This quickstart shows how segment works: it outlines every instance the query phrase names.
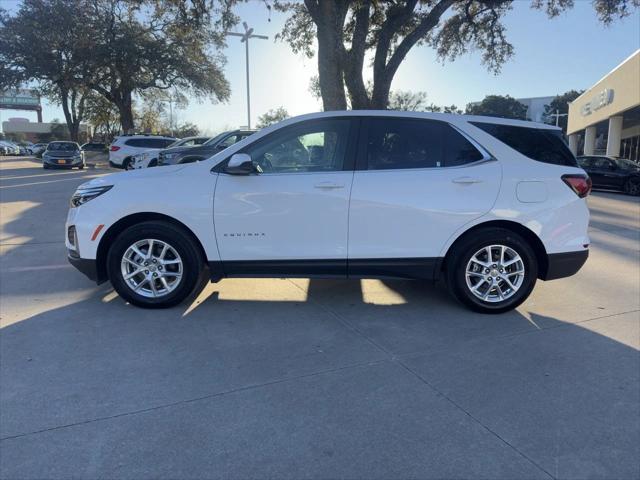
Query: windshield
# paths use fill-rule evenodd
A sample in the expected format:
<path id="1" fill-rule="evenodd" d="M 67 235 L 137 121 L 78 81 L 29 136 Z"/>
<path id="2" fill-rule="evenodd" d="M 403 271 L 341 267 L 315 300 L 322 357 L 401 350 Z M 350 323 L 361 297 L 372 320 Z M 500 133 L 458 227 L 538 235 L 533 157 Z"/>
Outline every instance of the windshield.
<path id="1" fill-rule="evenodd" d="M 640 167 L 639 166 L 638 164 L 630 160 L 626 159 L 615 159 L 614 161 L 618 164 L 619 168 L 620 168 L 624 170 L 634 170 Z"/>
<path id="2" fill-rule="evenodd" d="M 49 144 L 47 149 L 50 151 L 71 151 L 78 150 L 78 148 L 77 144 L 70 142 L 60 142 L 56 143 L 51 143 Z"/>
<path id="3" fill-rule="evenodd" d="M 216 143 L 227 135 L 227 132 L 224 132 L 212 138 L 203 144 L 204 145 L 212 145 Z"/>

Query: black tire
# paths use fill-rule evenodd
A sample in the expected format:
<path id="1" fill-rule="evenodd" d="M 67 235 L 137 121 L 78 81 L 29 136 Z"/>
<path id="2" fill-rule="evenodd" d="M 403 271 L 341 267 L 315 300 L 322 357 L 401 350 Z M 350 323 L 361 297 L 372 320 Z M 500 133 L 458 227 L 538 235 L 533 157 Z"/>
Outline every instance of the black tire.
<path id="1" fill-rule="evenodd" d="M 634 196 L 639 196 L 640 194 L 640 178 L 630 178 L 625 182 L 624 187 L 624 193 Z"/>
<path id="2" fill-rule="evenodd" d="M 530 245 L 519 235 L 507 229 L 499 228 L 489 228 L 478 230 L 464 237 L 454 245 L 447 256 L 446 271 L 446 278 L 449 290 L 457 300 L 476 312 L 495 314 L 506 312 L 515 308 L 526 300 L 535 286 L 538 274 L 538 263 L 535 253 Z M 495 302 L 486 301 L 476 296 L 467 284 L 466 273 L 467 265 L 475 254 L 482 249 L 492 245 L 502 245 L 511 249 L 519 255 L 524 266 L 525 274 L 516 292 L 507 299 Z M 491 275 L 488 271 L 487 278 Z"/>
<path id="3" fill-rule="evenodd" d="M 168 222 L 156 221 L 149 221 L 132 226 L 120 233 L 110 247 L 107 257 L 107 270 L 109 279 L 117 293 L 125 300 L 134 305 L 145 308 L 166 308 L 179 304 L 192 294 L 199 293 L 208 281 L 207 269 L 205 267 L 205 261 L 198 247 L 192 239 L 190 235 L 181 228 Z M 121 267 L 122 258 L 129 247 L 142 239 L 155 239 L 165 242 L 178 252 L 183 264 L 182 277 L 174 290 L 164 296 L 153 298 L 144 296 L 134 291 L 123 278 Z"/>
<path id="4" fill-rule="evenodd" d="M 85 164 L 81 164 L 78 168 L 81 170 L 83 170 L 85 168 Z"/>
<path id="5" fill-rule="evenodd" d="M 122 165 L 122 169 L 127 170 L 131 170 L 133 169 L 132 162 L 131 164 L 132 160 L 130 157 L 124 160 Z"/>
<path id="6" fill-rule="evenodd" d="M 50 168 L 48 164 L 44 163 L 43 164 L 43 169 L 48 169 Z"/>

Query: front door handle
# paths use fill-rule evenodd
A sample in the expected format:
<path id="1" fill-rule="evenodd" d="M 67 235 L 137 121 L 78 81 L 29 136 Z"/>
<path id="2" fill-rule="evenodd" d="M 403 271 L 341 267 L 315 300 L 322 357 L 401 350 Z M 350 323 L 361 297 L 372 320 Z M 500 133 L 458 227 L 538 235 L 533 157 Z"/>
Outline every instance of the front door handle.
<path id="1" fill-rule="evenodd" d="M 313 187 L 320 189 L 337 189 L 344 188 L 344 185 L 331 182 L 322 182 L 317 184 Z"/>
<path id="2" fill-rule="evenodd" d="M 483 181 L 480 179 L 467 176 L 462 176 L 464 177 L 459 177 L 452 180 L 453 183 L 462 184 L 469 184 L 480 183 Z"/>

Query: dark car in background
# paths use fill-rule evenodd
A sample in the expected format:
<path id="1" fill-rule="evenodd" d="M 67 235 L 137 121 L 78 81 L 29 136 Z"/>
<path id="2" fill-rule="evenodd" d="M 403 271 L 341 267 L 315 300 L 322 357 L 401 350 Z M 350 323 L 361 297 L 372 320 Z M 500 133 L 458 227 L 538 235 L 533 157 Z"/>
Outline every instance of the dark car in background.
<path id="1" fill-rule="evenodd" d="M 49 143 L 43 154 L 43 169 L 56 168 L 72 168 L 76 167 L 80 169 L 85 168 L 84 154 L 76 142 L 66 141 L 55 141 Z"/>
<path id="2" fill-rule="evenodd" d="M 255 130 L 234 130 L 222 133 L 212 138 L 204 144 L 199 146 L 170 148 L 159 153 L 157 166 L 190 163 L 206 159 L 234 144 L 255 133 Z"/>
<path id="3" fill-rule="evenodd" d="M 81 148 L 82 151 L 91 152 L 106 152 L 108 151 L 108 147 L 106 143 L 100 142 L 89 142 L 82 145 Z"/>
<path id="4" fill-rule="evenodd" d="M 618 190 L 622 191 L 627 194 L 636 196 L 640 195 L 640 165 L 630 160 L 606 156 L 600 156 L 592 155 L 590 156 L 581 156 L 577 157 L 579 165 L 589 174 L 594 188 Z"/>

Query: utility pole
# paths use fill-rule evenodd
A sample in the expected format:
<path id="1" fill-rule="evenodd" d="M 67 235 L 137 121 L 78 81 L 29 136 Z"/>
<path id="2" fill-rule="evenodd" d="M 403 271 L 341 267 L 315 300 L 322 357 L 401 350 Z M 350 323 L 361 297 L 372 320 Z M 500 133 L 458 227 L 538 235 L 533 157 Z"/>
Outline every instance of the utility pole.
<path id="1" fill-rule="evenodd" d="M 243 22 L 245 33 L 228 32 L 227 35 L 232 36 L 241 37 L 241 42 L 245 42 L 246 60 L 246 83 L 247 105 L 247 125 L 250 130 L 251 127 L 250 95 L 249 62 L 249 38 L 255 38 L 267 40 L 268 36 L 254 34 L 254 29 L 249 27 L 247 23 Z"/>
<path id="2" fill-rule="evenodd" d="M 171 96 L 169 97 L 170 115 L 170 134 L 173 138 L 174 133 L 173 128 L 173 110 L 172 106 L 173 102 L 173 97 Z"/>

